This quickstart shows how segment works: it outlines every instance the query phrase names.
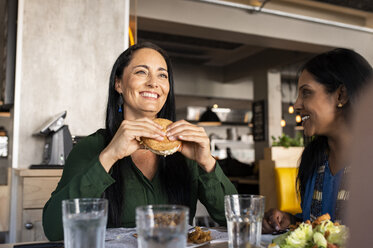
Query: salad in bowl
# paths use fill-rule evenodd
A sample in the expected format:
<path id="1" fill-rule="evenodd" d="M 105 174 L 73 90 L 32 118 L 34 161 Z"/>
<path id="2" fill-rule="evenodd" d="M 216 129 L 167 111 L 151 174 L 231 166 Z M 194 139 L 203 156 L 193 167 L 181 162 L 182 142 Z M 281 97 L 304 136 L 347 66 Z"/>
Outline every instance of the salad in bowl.
<path id="1" fill-rule="evenodd" d="M 345 248 L 348 235 L 348 229 L 345 225 L 341 225 L 337 222 L 333 223 L 330 219 L 330 214 L 326 214 L 319 217 L 311 223 L 310 221 L 299 223 L 295 226 L 290 226 L 291 230 L 288 232 L 274 239 L 272 243 L 267 248 Z"/>

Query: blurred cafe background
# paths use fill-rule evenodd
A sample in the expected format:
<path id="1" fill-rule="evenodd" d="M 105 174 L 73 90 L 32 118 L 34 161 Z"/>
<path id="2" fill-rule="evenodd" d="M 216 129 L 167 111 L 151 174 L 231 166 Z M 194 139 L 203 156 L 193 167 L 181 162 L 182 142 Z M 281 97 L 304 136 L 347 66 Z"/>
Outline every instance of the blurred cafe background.
<path id="1" fill-rule="evenodd" d="M 184 119 L 204 127 L 210 139 L 212 155 L 218 159 L 224 171 L 241 193 L 263 194 L 267 197 L 266 208 L 275 207 L 295 213 L 300 205 L 296 198 L 291 206 L 283 205 L 282 173 L 294 173 L 303 145 L 308 140 L 303 137 L 301 120 L 292 107 L 297 97 L 297 77 L 300 65 L 314 55 L 338 47 L 354 49 L 373 64 L 373 0 L 130 0 L 0 0 L 0 243 L 32 241 L 45 239 L 41 224 L 41 210 L 61 176 L 64 160 L 72 146 L 82 138 L 104 126 L 105 108 L 110 70 L 116 57 L 131 44 L 142 41 L 154 42 L 167 51 L 173 61 L 174 69 L 177 119 Z M 196 217 L 209 218 L 202 206 Z M 288 168 L 285 172 L 278 168 Z"/>

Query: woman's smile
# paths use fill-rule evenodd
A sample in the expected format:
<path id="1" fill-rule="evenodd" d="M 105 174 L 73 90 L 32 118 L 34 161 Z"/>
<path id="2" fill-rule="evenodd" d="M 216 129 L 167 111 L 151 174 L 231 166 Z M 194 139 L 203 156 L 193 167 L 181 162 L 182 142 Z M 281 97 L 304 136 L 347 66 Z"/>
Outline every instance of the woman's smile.
<path id="1" fill-rule="evenodd" d="M 308 123 L 310 118 L 310 115 L 301 115 L 302 122 L 302 126 L 305 127 L 306 123 Z"/>
<path id="2" fill-rule="evenodd" d="M 157 100 L 159 98 L 159 94 L 155 93 L 156 92 L 142 91 L 144 92 L 140 92 L 140 95 L 145 98 L 148 99 Z"/>
<path id="3" fill-rule="evenodd" d="M 304 122 L 310 118 L 310 116 L 309 115 L 305 115 L 303 116 L 302 117 L 302 121 Z"/>

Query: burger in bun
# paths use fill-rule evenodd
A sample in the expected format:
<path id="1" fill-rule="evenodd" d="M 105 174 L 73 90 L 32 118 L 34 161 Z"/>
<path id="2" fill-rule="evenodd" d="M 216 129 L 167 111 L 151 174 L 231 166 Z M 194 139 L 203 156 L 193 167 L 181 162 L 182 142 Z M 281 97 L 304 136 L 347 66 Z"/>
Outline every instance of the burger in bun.
<path id="1" fill-rule="evenodd" d="M 182 145 L 181 141 L 178 140 L 170 141 L 167 136 L 164 136 L 164 139 L 161 141 L 154 139 L 145 137 L 141 137 L 142 144 L 146 147 L 145 148 L 151 151 L 156 154 L 164 156 L 170 155 L 178 151 Z M 152 120 L 163 127 L 162 131 L 163 130 L 165 133 L 168 126 L 173 123 L 173 122 L 167 119 L 159 118 Z"/>

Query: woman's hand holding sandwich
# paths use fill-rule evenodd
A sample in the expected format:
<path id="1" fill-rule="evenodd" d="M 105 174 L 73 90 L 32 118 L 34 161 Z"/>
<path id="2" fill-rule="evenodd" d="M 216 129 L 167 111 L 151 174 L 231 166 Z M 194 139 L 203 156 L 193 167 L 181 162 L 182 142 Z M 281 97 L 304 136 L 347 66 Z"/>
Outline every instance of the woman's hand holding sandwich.
<path id="1" fill-rule="evenodd" d="M 208 137 L 203 127 L 199 127 L 188 122 L 184 120 L 180 120 L 169 125 L 167 129 L 167 136 L 169 140 L 178 140 L 182 141 L 182 147 L 180 152 L 186 157 L 190 159 L 194 160 L 207 172 L 211 172 L 215 167 L 216 160 L 212 157 L 210 149 L 210 142 Z"/>
<path id="2" fill-rule="evenodd" d="M 113 138 L 107 147 L 100 153 L 99 159 L 104 168 L 108 172 L 114 163 L 119 160 L 125 157 L 130 155 L 137 150 L 142 148 L 139 137 L 146 137 L 155 139 L 160 141 L 164 139 L 165 134 L 162 130 L 162 127 L 148 118 L 143 118 L 135 120 L 124 120 L 121 124 Z"/>

